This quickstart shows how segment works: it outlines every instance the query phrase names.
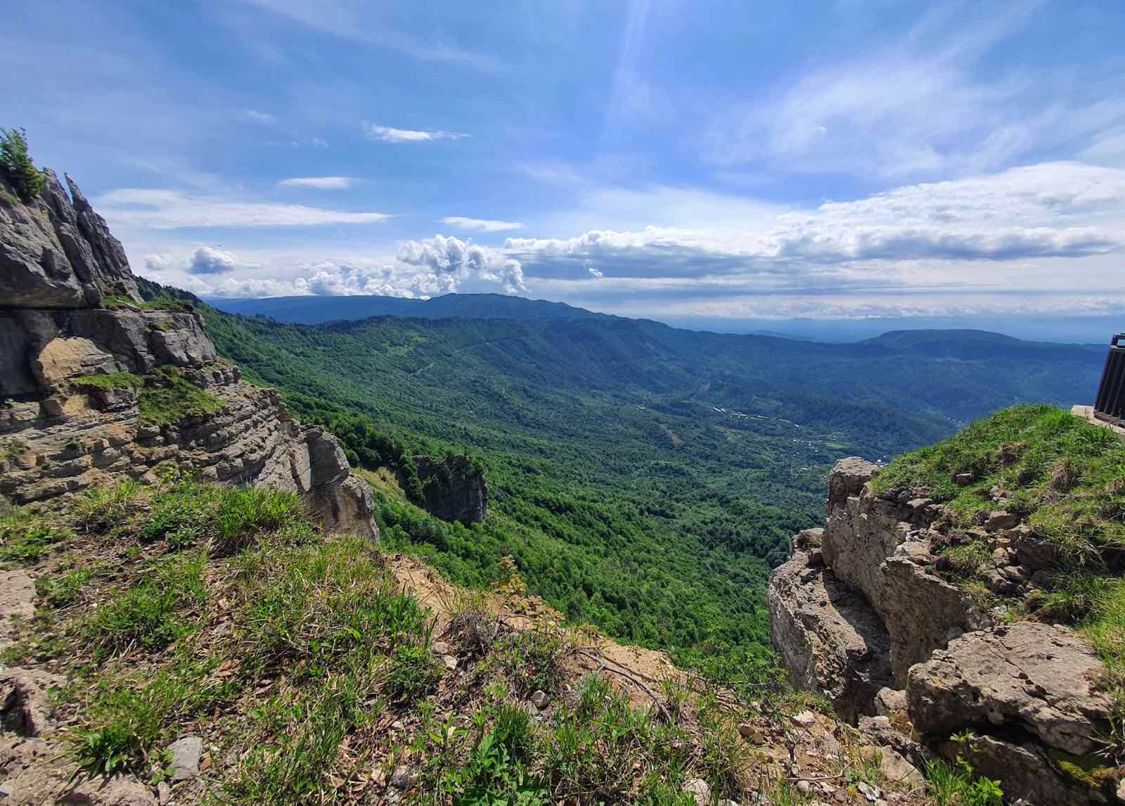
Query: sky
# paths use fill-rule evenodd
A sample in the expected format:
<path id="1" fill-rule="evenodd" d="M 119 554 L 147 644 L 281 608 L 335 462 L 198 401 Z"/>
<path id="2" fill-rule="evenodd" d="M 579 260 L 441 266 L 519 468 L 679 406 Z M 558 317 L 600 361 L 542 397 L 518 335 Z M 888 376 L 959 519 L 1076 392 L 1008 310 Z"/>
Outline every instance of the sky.
<path id="1" fill-rule="evenodd" d="M 893 2 L 889 0 L 559 0 L 363 2 L 359 0 L 39 0 L 6 8 L 0 35 L 0 72 L 9 77 L 0 100 L 0 127 L 24 126 L 36 161 L 73 176 L 125 245 L 136 273 L 207 296 L 383 294 L 424 297 L 451 292 L 500 292 L 556 300 L 616 314 L 735 328 L 743 322 L 1030 319 L 1050 316 L 1125 321 L 1125 5 L 1116 0 Z"/>

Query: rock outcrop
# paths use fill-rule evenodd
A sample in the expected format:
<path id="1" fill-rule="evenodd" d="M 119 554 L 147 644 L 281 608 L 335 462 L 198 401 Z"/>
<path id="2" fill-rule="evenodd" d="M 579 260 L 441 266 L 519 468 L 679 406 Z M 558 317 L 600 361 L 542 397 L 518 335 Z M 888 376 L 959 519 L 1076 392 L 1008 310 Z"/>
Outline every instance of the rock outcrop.
<path id="1" fill-rule="evenodd" d="M 999 779 L 1008 797 L 1032 804 L 1110 803 L 1120 774 L 1096 754 L 1110 726 L 1112 702 L 1096 688 L 1106 669 L 1085 640 L 1065 627 L 1029 622 L 1002 623 L 959 586 L 941 576 L 941 547 L 950 540 L 941 511 L 924 489 L 893 489 L 877 494 L 871 482 L 879 467 L 855 458 L 839 461 L 830 476 L 825 529 L 804 531 L 795 538 L 793 557 L 775 572 L 768 591 L 772 638 L 795 685 L 827 695 L 838 713 L 916 763 L 928 755 L 965 758 L 978 773 Z M 980 534 L 1000 535 L 991 568 L 993 592 L 1018 593 L 1036 568 L 1050 567 L 1053 552 L 1007 511 L 996 510 L 979 525 Z"/>
<path id="2" fill-rule="evenodd" d="M 161 310 L 143 304 L 123 248 L 69 177 L 66 188 L 50 173 L 42 196 L 24 205 L 0 178 L 0 490 L 14 504 L 44 500 L 120 477 L 153 479 L 166 467 L 225 485 L 261 485 L 297 493 L 329 528 L 376 536 L 371 490 L 350 473 L 347 458 L 336 439 L 319 428 L 302 426 L 288 414 L 276 393 L 244 382 L 237 367 L 218 359 L 198 313 L 184 306 Z M 197 399 L 198 405 L 176 409 L 176 395 Z"/>
<path id="3" fill-rule="evenodd" d="M 483 520 L 487 512 L 488 494 L 483 472 L 475 466 L 470 458 L 465 456 L 447 455 L 441 459 L 418 455 L 413 458 L 422 484 L 423 496 L 423 507 L 433 515 L 447 521 L 458 521 L 468 525 Z"/>

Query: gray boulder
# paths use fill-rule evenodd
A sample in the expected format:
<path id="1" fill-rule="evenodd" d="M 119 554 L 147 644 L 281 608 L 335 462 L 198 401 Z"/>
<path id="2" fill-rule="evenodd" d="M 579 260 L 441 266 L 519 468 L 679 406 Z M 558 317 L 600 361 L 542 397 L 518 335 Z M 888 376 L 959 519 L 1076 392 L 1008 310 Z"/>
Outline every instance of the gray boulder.
<path id="1" fill-rule="evenodd" d="M 1037 623 L 1021 622 L 966 634 L 909 671 L 907 691 L 908 710 L 915 727 L 924 734 L 948 736 L 964 728 L 983 725 L 1021 730 L 1049 747 L 1080 756 L 1097 750 L 1099 732 L 1107 726 L 1111 708 L 1110 699 L 1093 688 L 1105 667 L 1090 646 L 1065 627 Z"/>

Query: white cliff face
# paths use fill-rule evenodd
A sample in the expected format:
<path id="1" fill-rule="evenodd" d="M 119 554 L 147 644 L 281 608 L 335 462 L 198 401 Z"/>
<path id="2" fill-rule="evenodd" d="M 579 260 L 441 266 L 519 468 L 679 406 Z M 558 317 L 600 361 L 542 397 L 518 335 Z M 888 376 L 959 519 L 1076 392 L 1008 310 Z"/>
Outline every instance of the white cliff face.
<path id="1" fill-rule="evenodd" d="M 894 490 L 878 496 L 869 482 L 879 468 L 854 457 L 838 462 L 830 477 L 826 527 L 798 534 L 793 558 L 775 572 L 769 591 L 772 639 L 795 686 L 826 694 L 840 714 L 917 761 L 931 754 L 966 757 L 981 774 L 1000 779 L 1007 795 L 1036 804 L 1113 803 L 1112 775 L 1094 784 L 1067 774 L 1064 762 L 1085 763 L 1098 748 L 1097 737 L 1108 729 L 1111 704 L 1095 687 L 1105 668 L 1086 642 L 1066 627 L 1035 623 L 996 624 L 964 591 L 937 575 L 934 548 L 943 539 L 940 508 L 921 490 Z M 1035 541 L 1012 518 L 991 520 L 987 528 L 1010 531 L 1011 557 L 1004 562 L 1027 560 L 1030 552 L 1019 549 Z M 967 731 L 978 737 L 970 743 L 952 740 Z"/>
<path id="2" fill-rule="evenodd" d="M 244 382 L 237 367 L 219 361 L 198 312 L 143 309 L 123 249 L 68 176 L 69 194 L 51 173 L 43 196 L 28 204 L 19 203 L 6 186 L 0 197 L 0 418 L 0 494 L 19 504 L 75 492 L 118 477 L 153 479 L 157 466 L 168 463 L 204 480 L 231 485 L 261 485 L 297 493 L 328 527 L 377 537 L 370 488 L 351 475 L 345 455 L 335 438 L 321 429 L 302 426 L 287 413 L 276 393 Z M 105 389 L 89 382 L 87 376 L 126 373 L 139 376 L 171 366 L 189 383 L 221 402 L 219 410 L 160 425 L 145 421 L 139 409 L 137 388 L 127 384 Z"/>

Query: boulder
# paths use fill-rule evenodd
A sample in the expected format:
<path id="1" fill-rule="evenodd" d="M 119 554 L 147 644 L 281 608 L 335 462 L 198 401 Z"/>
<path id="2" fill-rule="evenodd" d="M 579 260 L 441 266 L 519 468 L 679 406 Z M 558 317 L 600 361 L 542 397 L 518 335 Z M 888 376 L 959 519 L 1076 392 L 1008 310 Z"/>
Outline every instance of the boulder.
<path id="1" fill-rule="evenodd" d="M 172 782 L 192 779 L 198 776 L 203 749 L 203 741 L 198 735 L 179 738 L 168 747 L 169 763 Z"/>
<path id="2" fill-rule="evenodd" d="M 836 461 L 829 478 L 829 487 L 828 506 L 829 510 L 842 504 L 849 497 L 858 495 L 864 486 L 875 474 L 878 470 L 878 465 L 858 457 L 849 457 Z"/>
<path id="3" fill-rule="evenodd" d="M 1057 773 L 1050 758 L 1041 745 L 1029 741 L 1009 740 L 990 735 L 980 735 L 964 741 L 943 743 L 940 748 L 941 754 L 950 760 L 963 759 L 970 765 L 976 774 L 1000 781 L 1007 802 L 1032 804 L 1036 806 L 1068 806 L 1081 803 L 1110 803 L 1108 797 L 1097 789 L 1068 781 Z"/>
<path id="4" fill-rule="evenodd" d="M 948 736 L 962 729 L 985 724 L 993 728 L 1018 729 L 1046 745 L 1071 754 L 1082 755 L 1098 750 L 1097 734 L 1108 724 L 1111 708 L 1109 697 L 1094 690 L 1094 684 L 1105 668 L 1090 646 L 1065 627 L 1024 622 L 968 633 L 909 670 L 907 692 L 909 714 L 916 728 L 926 735 Z"/>

